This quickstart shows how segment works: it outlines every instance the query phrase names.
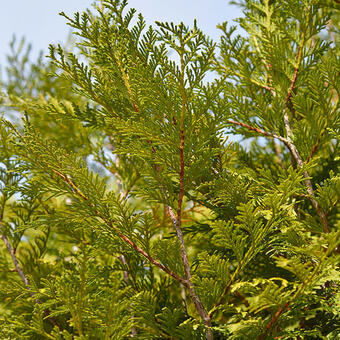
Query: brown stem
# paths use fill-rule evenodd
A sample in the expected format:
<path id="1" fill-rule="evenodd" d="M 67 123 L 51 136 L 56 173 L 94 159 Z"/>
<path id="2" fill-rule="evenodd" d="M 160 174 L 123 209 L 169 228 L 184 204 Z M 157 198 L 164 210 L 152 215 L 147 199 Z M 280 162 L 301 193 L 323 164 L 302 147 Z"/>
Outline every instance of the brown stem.
<path id="1" fill-rule="evenodd" d="M 241 122 L 237 122 L 232 120 L 227 120 L 228 123 L 244 127 L 251 131 L 254 131 L 265 136 L 275 138 L 284 142 L 290 151 L 293 157 L 301 169 L 304 165 L 302 159 L 297 149 L 293 143 L 291 139 L 292 133 L 289 121 L 287 110 L 294 87 L 297 77 L 298 71 L 296 70 L 287 96 L 285 105 L 284 114 L 284 123 L 286 131 L 287 138 L 277 135 L 268 132 L 263 130 L 256 127 L 251 126 Z M 315 198 L 314 190 L 307 171 L 304 171 L 303 175 L 305 178 L 305 182 L 309 196 L 308 196 L 320 219 L 323 226 L 324 232 L 329 233 L 329 228 L 326 215 L 320 206 Z M 317 150 L 315 148 L 314 152 Z"/>
<path id="2" fill-rule="evenodd" d="M 267 333 L 276 322 L 280 316 L 288 307 L 290 303 L 291 302 L 287 302 L 284 306 L 279 309 L 271 320 L 267 325 L 265 331 L 256 339 L 258 340 L 263 340 Z"/>
<path id="3" fill-rule="evenodd" d="M 176 214 L 172 207 L 168 204 L 165 204 L 167 210 L 171 220 L 173 227 L 175 228 L 177 237 L 180 243 L 181 251 L 181 256 L 184 269 L 185 269 L 186 279 L 183 285 L 188 289 L 189 295 L 198 313 L 207 327 L 207 340 L 213 340 L 213 334 L 211 328 L 211 319 L 205 310 L 198 296 L 195 291 L 194 287 L 191 281 L 191 272 L 187 254 L 185 246 L 183 234 L 181 226 L 181 215 L 182 208 L 178 207 L 177 212 L 181 214 L 176 217 Z M 161 184 L 161 190 L 165 201 L 167 201 L 165 190 Z M 180 173 L 184 176 L 184 160 L 183 162 L 183 172 L 181 167 Z M 181 195 L 184 195 L 184 185 L 183 187 L 183 191 Z M 184 178 L 180 179 L 180 183 L 184 180 L 182 179 Z M 160 170 L 156 169 L 156 173 Z M 182 196 L 181 201 L 183 200 L 183 196 Z"/>
<path id="4" fill-rule="evenodd" d="M 0 230 L 1 234 L 0 238 L 2 239 L 5 244 L 8 251 L 11 257 L 13 263 L 15 267 L 15 270 L 19 275 L 22 281 L 27 288 L 30 289 L 30 284 L 28 279 L 25 275 L 23 271 L 15 254 L 15 252 L 10 243 L 8 239 L 5 235 L 2 230 L 2 223 L 0 220 Z"/>
<path id="5" fill-rule="evenodd" d="M 230 280 L 228 284 L 221 295 L 218 301 L 214 306 L 213 310 L 212 310 L 209 315 L 211 319 L 215 313 L 216 312 L 218 307 L 222 304 L 225 297 L 228 293 L 233 282 L 233 280 Z"/>
<path id="6" fill-rule="evenodd" d="M 181 221 L 180 216 L 175 217 L 177 216 L 173 210 L 170 206 L 167 206 L 170 217 L 173 225 L 176 231 L 177 237 L 180 243 L 181 250 L 181 254 L 183 265 L 185 271 L 187 283 L 186 287 L 188 288 L 189 294 L 194 304 L 197 311 L 201 317 L 204 323 L 209 327 L 211 327 L 211 320 L 194 289 L 194 285 L 190 281 L 192 276 L 191 273 L 189 261 L 184 242 L 183 234 L 181 226 Z"/>
<path id="7" fill-rule="evenodd" d="M 179 276 L 163 265 L 143 250 L 137 245 L 133 242 L 127 237 L 118 231 L 118 228 L 111 223 L 113 222 L 111 222 L 106 219 L 104 221 L 116 231 L 117 235 L 132 247 L 138 251 L 139 253 L 145 257 L 152 263 L 171 276 L 181 283 L 182 283 L 187 286 L 188 286 L 188 284 L 186 280 Z M 100 218 L 104 219 L 101 215 Z"/>
<path id="8" fill-rule="evenodd" d="M 293 77 L 291 82 L 285 102 L 283 113 L 283 117 L 287 138 L 287 145 L 292 155 L 301 169 L 305 165 L 297 149 L 292 140 L 292 131 L 288 114 L 289 103 L 293 109 L 293 104 L 291 101 L 292 94 L 295 88 L 300 66 L 302 61 L 303 55 L 303 47 L 305 43 L 306 39 L 306 32 L 307 26 L 301 33 L 301 44 L 298 48 L 296 56 L 297 62 Z M 303 171 L 303 175 L 305 178 L 305 182 L 309 196 L 309 198 L 319 217 L 323 226 L 324 232 L 327 233 L 329 232 L 329 228 L 327 218 L 325 214 L 319 204 L 315 198 L 313 187 L 310 177 L 307 171 Z M 306 21 L 306 25 L 308 25 L 310 20 L 311 12 L 309 7 Z"/>
<path id="9" fill-rule="evenodd" d="M 179 180 L 180 178 L 179 192 L 178 205 L 177 216 L 178 224 L 181 225 L 181 221 L 182 207 L 184 192 L 184 165 L 185 167 L 184 160 L 184 132 L 182 127 L 180 133 L 181 134 L 180 143 L 180 165 Z"/>
<path id="10" fill-rule="evenodd" d="M 318 149 L 322 138 L 325 132 L 326 132 L 326 127 L 320 134 L 317 140 L 312 149 L 310 154 L 307 159 L 306 163 L 308 164 Z"/>
<path id="11" fill-rule="evenodd" d="M 165 205 L 173 226 L 175 228 L 177 237 L 180 243 L 181 251 L 181 255 L 182 261 L 186 276 L 186 280 L 183 284 L 188 290 L 190 298 L 193 302 L 198 313 L 207 327 L 207 340 L 213 340 L 213 334 L 211 328 L 211 319 L 205 310 L 198 296 L 195 291 L 194 287 L 191 281 L 191 272 L 187 254 L 185 246 L 183 234 L 181 226 L 182 219 L 181 218 L 183 195 L 184 197 L 184 158 L 181 153 L 180 160 L 181 158 L 180 179 L 180 186 L 182 190 L 180 188 L 179 200 L 180 204 L 177 211 L 178 217 L 170 205 L 166 203 Z M 161 189 L 165 202 L 167 201 L 166 194 L 163 185 L 161 185 Z M 155 170 L 158 174 L 159 169 L 155 167 Z M 182 138 L 184 144 L 184 134 Z M 181 147 L 182 153 L 184 149 Z M 182 147 L 185 145 L 181 143 Z"/>
<path id="12" fill-rule="evenodd" d="M 234 293 L 234 294 L 241 299 L 243 303 L 244 303 L 246 307 L 249 307 L 250 305 L 248 301 L 242 294 L 237 291 Z"/>
<path id="13" fill-rule="evenodd" d="M 248 125 L 244 123 L 231 120 L 226 121 L 231 124 L 232 124 L 244 127 L 251 131 L 254 131 L 265 136 L 271 137 L 276 139 L 280 140 L 285 143 L 287 142 L 286 138 L 263 130 L 259 128 Z"/>
<path id="14" fill-rule="evenodd" d="M 286 140 L 286 144 L 297 163 L 300 168 L 303 168 L 304 163 L 297 149 L 292 140 L 292 130 L 290 124 L 288 113 L 288 106 L 291 100 L 292 93 L 294 89 L 298 74 L 299 66 L 295 70 L 294 74 L 287 96 L 285 103 L 284 112 L 284 124 L 287 136 Z M 303 175 L 305 178 L 305 182 L 309 196 L 309 198 L 319 217 L 323 226 L 324 232 L 327 233 L 329 232 L 329 228 L 327 218 L 325 214 L 319 204 L 315 198 L 315 196 L 311 180 L 309 179 L 310 177 L 307 171 L 303 171 Z M 298 51 L 298 60 L 300 60 L 302 56 L 301 47 Z M 300 63 L 298 61 L 298 66 Z"/>
<path id="15" fill-rule="evenodd" d="M 99 217 L 110 227 L 115 230 L 117 236 L 123 240 L 136 250 L 142 255 L 146 258 L 152 263 L 171 276 L 181 283 L 188 287 L 188 282 L 184 279 L 163 265 L 143 250 L 126 236 L 120 232 L 118 228 L 113 224 L 111 220 L 108 219 L 99 212 L 95 207 L 94 203 L 90 202 L 89 198 L 84 195 L 76 186 L 71 180 L 68 176 L 64 175 L 56 170 L 52 169 L 52 171 L 69 185 L 73 189 L 74 193 L 80 197 L 84 200 L 88 202 L 89 206 L 94 209 L 95 214 Z"/>
<path id="16" fill-rule="evenodd" d="M 187 99 L 186 96 L 184 82 L 185 66 L 184 64 L 183 53 L 180 53 L 181 74 L 180 83 L 180 88 L 182 100 L 182 107 L 180 119 L 180 160 L 179 183 L 179 193 L 178 202 L 177 217 L 171 206 L 167 205 L 168 211 L 173 225 L 176 231 L 176 234 L 180 244 L 181 256 L 186 278 L 188 284 L 187 287 L 190 297 L 194 304 L 197 311 L 207 328 L 207 340 L 213 340 L 213 334 L 211 328 L 211 319 L 209 315 L 206 311 L 199 297 L 196 292 L 193 284 L 191 281 L 192 276 L 189 262 L 184 240 L 182 229 L 182 208 L 184 192 L 184 170 L 185 166 L 184 159 L 184 142 L 185 138 L 184 133 L 184 123 Z M 184 49 L 182 40 L 181 44 Z"/>
<path id="17" fill-rule="evenodd" d="M 333 244 L 334 245 L 328 245 L 328 248 L 324 251 L 323 247 L 324 254 L 322 258 L 320 259 L 318 263 L 309 277 L 302 282 L 292 298 L 288 301 L 286 302 L 284 306 L 279 309 L 275 314 L 274 316 L 266 326 L 265 330 L 264 331 L 257 339 L 258 340 L 262 340 L 266 336 L 268 332 L 277 321 L 280 316 L 289 306 L 303 291 L 306 286 L 311 284 L 316 276 L 322 265 L 332 251 L 336 251 L 337 247 L 337 246 Z M 334 235 L 334 239 L 337 240 L 339 239 L 340 232 L 339 232 Z"/>
<path id="18" fill-rule="evenodd" d="M 0 237 L 3 241 L 11 257 L 13 263 L 15 267 L 15 270 L 19 275 L 26 288 L 29 290 L 31 290 L 29 279 L 28 279 L 23 271 L 15 254 L 15 252 L 10 243 L 9 240 L 3 232 L 2 230 L 3 226 L 2 227 L 2 222 L 0 219 Z M 44 314 L 44 315 L 47 321 L 51 323 L 53 326 L 57 326 L 62 332 L 62 328 L 58 325 L 56 321 L 50 317 L 49 316 L 49 312 L 45 309 Z M 34 298 L 34 302 L 37 304 L 41 304 L 40 300 L 37 298 L 35 298 L 35 294 L 31 291 L 30 295 Z"/>
<path id="19" fill-rule="evenodd" d="M 3 221 L 5 210 L 5 208 L 6 202 L 8 198 L 6 193 L 4 193 L 3 198 L 3 203 L 1 207 L 0 214 L 0 237 L 3 241 L 10 255 L 15 268 L 15 270 L 19 275 L 26 288 L 31 291 L 30 283 L 24 272 L 21 267 L 15 253 L 15 249 L 10 244 L 9 240 L 3 231 Z M 43 311 L 44 315 L 47 321 L 54 326 L 57 326 L 62 332 L 62 329 L 60 325 L 53 319 L 49 316 L 49 312 L 46 310 Z M 41 303 L 39 299 L 34 297 L 35 294 L 32 291 L 30 294 L 34 299 L 35 303 L 39 304 Z M 5 185 L 6 186 L 9 184 L 6 176 Z"/>
<path id="20" fill-rule="evenodd" d="M 286 100 L 285 108 L 284 113 L 284 122 L 287 135 L 287 139 L 278 135 L 273 134 L 252 126 L 246 124 L 241 122 L 237 122 L 232 120 L 228 120 L 229 123 L 247 128 L 249 130 L 257 132 L 263 135 L 281 140 L 289 149 L 293 157 L 301 169 L 304 165 L 302 159 L 297 149 L 290 138 L 292 134 L 289 122 L 289 118 L 286 110 L 291 97 L 295 82 L 297 78 L 297 71 L 295 71 L 293 79 Z M 305 182 L 309 196 L 308 197 L 316 211 L 320 219 L 323 226 L 324 232 L 329 233 L 329 228 L 326 214 L 323 211 L 319 204 L 315 198 L 312 182 L 310 181 L 308 172 L 304 170 L 303 175 L 305 178 Z M 317 150 L 315 148 L 314 152 Z"/>
<path id="21" fill-rule="evenodd" d="M 181 253 L 182 260 L 185 272 L 186 278 L 188 281 L 191 279 L 191 275 L 190 266 L 184 242 L 183 234 L 181 226 L 182 222 L 182 206 L 184 191 L 184 156 L 183 152 L 184 144 L 184 135 L 183 130 L 181 130 L 180 153 L 180 168 L 179 177 L 180 181 L 179 188 L 179 193 L 178 204 L 177 217 L 172 208 L 168 205 L 168 212 L 171 218 L 172 223 L 176 231 L 177 237 L 180 243 Z"/>

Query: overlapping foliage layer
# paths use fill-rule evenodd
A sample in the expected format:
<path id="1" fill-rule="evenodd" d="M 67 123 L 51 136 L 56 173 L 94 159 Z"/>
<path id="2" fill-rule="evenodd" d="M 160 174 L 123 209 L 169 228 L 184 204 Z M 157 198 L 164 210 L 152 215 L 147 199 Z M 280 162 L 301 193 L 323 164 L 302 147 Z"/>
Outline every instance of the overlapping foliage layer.
<path id="1" fill-rule="evenodd" d="M 238 23 L 247 32 L 241 36 L 228 24 L 220 24 L 221 40 L 216 45 L 196 25 L 160 23 L 148 28 L 142 16 L 127 8 L 126 1 L 101 1 L 93 10 L 70 17 L 62 13 L 78 38 L 74 51 L 69 53 L 61 46 L 50 46 L 49 62 L 30 62 L 24 44 L 12 43 L 13 51 L 3 86 L 3 116 L 0 129 L 0 232 L 2 240 L 0 262 L 0 338 L 5 339 L 215 339 L 334 339 L 340 337 L 339 210 L 340 179 L 338 175 L 339 99 L 338 1 L 304 0 L 264 1 L 248 0 L 241 3 L 245 13 Z"/>

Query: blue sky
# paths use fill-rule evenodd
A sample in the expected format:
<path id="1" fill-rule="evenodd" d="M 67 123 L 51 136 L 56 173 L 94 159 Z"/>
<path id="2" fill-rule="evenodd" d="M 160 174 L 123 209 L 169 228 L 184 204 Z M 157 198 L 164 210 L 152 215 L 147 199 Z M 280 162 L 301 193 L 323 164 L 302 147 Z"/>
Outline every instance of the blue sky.
<path id="1" fill-rule="evenodd" d="M 13 0 L 9 1 L 3 0 L 0 9 L 0 65 L 5 66 L 5 56 L 9 51 L 8 44 L 14 34 L 19 38 L 25 36 L 27 41 L 32 43 L 33 47 L 33 58 L 37 55 L 40 50 L 47 51 L 47 48 L 50 43 L 64 43 L 69 33 L 69 27 L 65 24 L 65 19 L 57 15 L 61 10 L 70 15 L 77 11 L 81 12 L 92 5 L 93 0 Z M 172 21 L 176 23 L 182 21 L 189 25 L 191 24 L 196 17 L 199 26 L 212 38 L 217 39 L 219 35 L 216 24 L 226 21 L 230 22 L 242 14 L 237 7 L 229 5 L 228 0 L 129 0 L 129 6 L 135 8 L 142 13 L 148 24 L 152 24 L 155 20 L 162 21 Z"/>

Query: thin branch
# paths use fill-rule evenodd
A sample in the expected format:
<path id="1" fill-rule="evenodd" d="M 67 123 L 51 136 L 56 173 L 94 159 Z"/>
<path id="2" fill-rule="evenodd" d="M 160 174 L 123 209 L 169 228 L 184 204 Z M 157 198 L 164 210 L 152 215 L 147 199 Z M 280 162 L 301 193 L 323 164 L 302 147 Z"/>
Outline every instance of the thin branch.
<path id="1" fill-rule="evenodd" d="M 180 243 L 181 249 L 181 255 L 187 281 L 188 284 L 186 286 L 197 311 L 206 325 L 211 328 L 210 317 L 205 311 L 204 307 L 195 291 L 194 287 L 190 280 L 192 276 L 188 259 L 187 253 L 185 247 L 182 230 L 180 225 L 178 223 L 178 218 L 173 210 L 170 206 L 167 206 L 170 217 Z"/>
<path id="2" fill-rule="evenodd" d="M 265 131 L 259 128 L 248 125 L 244 123 L 231 120 L 228 120 L 227 123 L 244 127 L 251 131 L 254 131 L 265 136 L 266 136 L 277 139 L 285 143 L 285 144 L 287 143 L 287 139 L 281 136 Z"/>
<path id="3" fill-rule="evenodd" d="M 19 275 L 26 288 L 30 291 L 30 295 L 34 298 L 34 302 L 37 304 L 41 304 L 40 300 L 39 299 L 35 297 L 35 295 L 31 290 L 29 279 L 26 276 L 20 265 L 15 253 L 15 252 L 10 243 L 8 238 L 6 236 L 2 229 L 3 229 L 2 220 L 0 220 L 0 237 L 3 241 L 10 255 L 15 268 L 15 270 Z M 44 315 L 47 321 L 51 323 L 52 326 L 56 326 L 61 330 L 62 330 L 61 326 L 53 319 L 49 316 L 49 312 L 45 309 L 44 314 Z"/>
<path id="4" fill-rule="evenodd" d="M 132 247 L 145 257 L 152 263 L 171 276 L 181 283 L 185 284 L 184 285 L 188 286 L 188 284 L 186 280 L 179 276 L 163 265 L 143 250 L 137 245 L 133 242 L 127 237 L 121 233 L 119 231 L 117 227 L 113 225 L 111 221 L 109 221 L 103 217 L 101 217 L 104 221 L 116 231 L 117 235 Z"/>
<path id="5" fill-rule="evenodd" d="M 216 304 L 215 304 L 213 309 L 211 311 L 209 315 L 211 319 L 213 316 L 216 312 L 219 306 L 222 304 L 225 297 L 228 293 L 230 289 L 232 284 L 233 284 L 233 277 L 232 277 L 229 282 L 227 286 L 225 288 L 219 299 Z"/>
<path id="6" fill-rule="evenodd" d="M 293 78 L 291 82 L 285 102 L 283 119 L 287 137 L 287 145 L 291 153 L 295 159 L 299 167 L 301 168 L 305 165 L 296 147 L 292 141 L 292 131 L 288 114 L 288 108 L 289 104 L 292 104 L 291 99 L 292 94 L 294 90 L 297 78 L 299 72 L 299 68 L 302 60 L 302 54 L 303 46 L 305 42 L 305 31 L 302 34 L 302 43 L 299 47 L 297 53 L 297 65 L 294 72 Z M 308 172 L 304 170 L 303 175 L 305 178 L 305 182 L 307 189 L 311 202 L 315 209 L 323 225 L 324 230 L 325 234 L 329 232 L 329 229 L 326 215 L 321 208 L 315 198 L 313 187 Z M 259 336 L 257 340 L 263 340 L 267 333 L 272 327 L 276 322 L 282 313 L 289 307 L 290 301 L 287 301 L 285 305 L 278 310 L 274 316 L 267 325 L 265 331 Z M 302 290 L 307 281 L 304 281 L 300 286 L 298 290 L 291 301 L 293 301 L 296 297 Z M 308 281 L 311 281 L 314 275 L 315 275 L 321 264 L 321 260 L 318 265 L 314 270 L 311 276 Z M 307 25 L 309 20 L 310 14 L 310 10 L 307 19 Z M 326 257 L 330 247 L 329 246 L 324 258 Z"/>
<path id="7" fill-rule="evenodd" d="M 282 313 L 286 310 L 293 301 L 297 298 L 307 285 L 310 285 L 320 269 L 323 263 L 327 258 L 329 254 L 337 248 L 336 245 L 328 245 L 328 248 L 325 250 L 323 255 L 309 277 L 301 283 L 299 287 L 292 298 L 288 301 L 276 312 L 274 316 L 269 322 L 266 326 L 265 330 L 264 331 L 256 340 L 260 340 L 264 339 L 268 332 L 277 321 Z M 334 237 L 335 241 L 339 239 L 340 232 L 338 232 Z"/>
<path id="8" fill-rule="evenodd" d="M 181 126 L 181 130 L 180 132 L 181 136 L 180 141 L 180 160 L 179 185 L 179 191 L 178 206 L 177 215 L 178 225 L 181 226 L 182 205 L 183 201 L 184 191 L 184 166 L 185 168 L 184 159 L 184 133 L 183 126 Z"/>
<path id="9" fill-rule="evenodd" d="M 19 275 L 22 281 L 27 288 L 30 289 L 30 284 L 28 279 L 25 275 L 23 271 L 15 254 L 15 252 L 10 243 L 8 239 L 2 229 L 3 229 L 2 221 L 0 221 L 0 230 L 1 234 L 0 238 L 2 239 L 5 244 L 8 251 L 11 257 L 13 263 L 15 267 L 15 270 Z"/>
<path id="10" fill-rule="evenodd" d="M 184 123 L 187 101 L 184 82 L 185 66 L 182 52 L 180 55 L 181 73 L 180 84 L 180 88 L 182 100 L 182 107 L 179 125 L 180 129 L 180 160 L 179 183 L 179 194 L 178 201 L 177 218 L 172 208 L 168 204 L 168 211 L 173 225 L 176 231 L 177 237 L 180 243 L 182 261 L 188 285 L 188 291 L 198 313 L 207 327 L 207 340 L 213 340 L 213 334 L 211 328 L 211 319 L 209 315 L 206 311 L 200 299 L 195 290 L 194 286 L 191 281 L 192 276 L 187 253 L 185 246 L 182 228 L 182 208 L 184 192 L 184 170 L 185 166 L 184 157 L 184 142 L 185 138 L 184 133 Z M 183 42 L 181 41 L 182 48 L 184 49 Z"/>
<path id="11" fill-rule="evenodd" d="M 35 303 L 39 304 L 41 303 L 39 299 L 35 297 L 35 294 L 31 290 L 29 279 L 26 276 L 20 265 L 15 253 L 15 249 L 13 249 L 8 239 L 3 230 L 3 222 L 6 202 L 8 198 L 6 193 L 4 193 L 3 198 L 3 203 L 1 207 L 0 214 L 0 237 L 3 241 L 10 255 L 16 271 L 19 275 L 26 288 L 31 291 L 30 293 L 33 298 Z M 49 315 L 48 309 L 43 311 L 44 315 L 47 320 L 51 325 L 56 326 L 62 331 L 62 327 L 53 319 Z M 8 179 L 6 175 L 5 186 L 9 185 L 8 184 Z"/>
<path id="12" fill-rule="evenodd" d="M 308 157 L 306 162 L 307 164 L 309 163 L 316 152 L 319 146 L 321 139 L 322 135 L 320 135 L 317 141 L 314 145 L 309 156 Z"/>
<path id="13" fill-rule="evenodd" d="M 329 233 L 329 228 L 327 218 L 325 214 L 316 199 L 315 196 L 312 183 L 310 179 L 309 172 L 305 171 L 304 170 L 303 175 L 305 178 L 305 182 L 309 196 L 309 198 L 319 217 L 323 226 L 324 231 L 325 233 Z M 288 133 L 290 132 L 289 120 L 285 120 L 286 129 L 287 135 L 287 145 L 297 163 L 300 168 L 303 168 L 304 164 L 300 155 L 296 147 L 293 142 L 292 142 Z"/>
<path id="14" fill-rule="evenodd" d="M 250 305 L 248 301 L 240 292 L 237 291 L 233 294 L 240 298 L 243 303 L 244 303 L 246 307 L 249 307 Z"/>
<path id="15" fill-rule="evenodd" d="M 95 208 L 95 204 L 89 200 L 89 198 L 84 195 L 76 186 L 71 180 L 68 176 L 64 175 L 56 170 L 52 169 L 52 171 L 69 185 L 73 189 L 74 193 L 80 197 L 85 201 L 87 201 L 89 206 L 94 209 L 95 214 L 99 217 L 110 227 L 115 231 L 117 236 L 123 240 L 136 250 L 142 255 L 155 265 L 181 283 L 188 287 L 189 285 L 187 281 L 173 272 L 151 256 L 142 249 L 136 244 L 123 234 L 120 231 L 112 222 L 112 221 L 108 219 L 104 216 Z"/>
<path id="16" fill-rule="evenodd" d="M 285 102 L 284 113 L 284 124 L 287 136 L 285 145 L 286 144 L 297 163 L 300 168 L 303 168 L 304 163 L 295 145 L 292 140 L 292 131 L 288 114 L 288 106 L 291 102 L 291 98 L 296 82 L 302 57 L 302 47 L 299 47 L 297 57 L 298 60 L 296 69 L 295 69 L 293 78 L 291 82 Z M 303 175 L 305 178 L 305 182 L 310 199 L 310 200 L 318 215 L 321 221 L 325 233 L 329 233 L 329 228 L 327 218 L 325 214 L 319 204 L 315 198 L 313 187 L 310 177 L 307 171 L 303 171 Z"/>
<path id="17" fill-rule="evenodd" d="M 263 340 L 267 333 L 276 322 L 282 313 L 287 309 L 290 304 L 290 302 L 288 302 L 276 312 L 274 316 L 271 320 L 266 326 L 266 328 L 264 332 L 256 339 L 258 340 Z"/>

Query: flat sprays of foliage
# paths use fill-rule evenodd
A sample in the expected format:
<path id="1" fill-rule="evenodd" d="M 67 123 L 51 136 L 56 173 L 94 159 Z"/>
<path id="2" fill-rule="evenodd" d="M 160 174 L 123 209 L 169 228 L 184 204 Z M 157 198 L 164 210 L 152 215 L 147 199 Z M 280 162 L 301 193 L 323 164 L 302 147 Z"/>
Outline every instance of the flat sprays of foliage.
<path id="1" fill-rule="evenodd" d="M 14 42 L 2 88 L 2 113 L 0 132 L 0 339 L 205 339 L 336 339 L 340 336 L 339 207 L 340 178 L 337 173 L 339 162 L 339 2 L 322 0 L 242 1 L 243 17 L 237 20 L 242 32 L 226 23 L 220 24 L 221 39 L 216 43 L 203 33 L 196 22 L 191 25 L 158 22 L 148 28 L 142 15 L 127 7 L 126 1 L 99 1 L 92 10 L 71 17 L 61 12 L 77 37 L 74 48 L 50 46 L 48 60 L 31 61 L 25 44 Z"/>

